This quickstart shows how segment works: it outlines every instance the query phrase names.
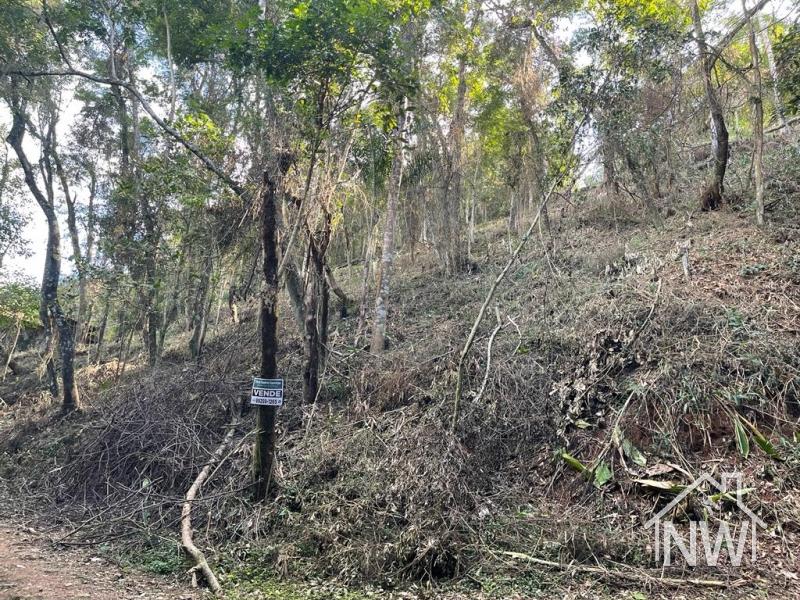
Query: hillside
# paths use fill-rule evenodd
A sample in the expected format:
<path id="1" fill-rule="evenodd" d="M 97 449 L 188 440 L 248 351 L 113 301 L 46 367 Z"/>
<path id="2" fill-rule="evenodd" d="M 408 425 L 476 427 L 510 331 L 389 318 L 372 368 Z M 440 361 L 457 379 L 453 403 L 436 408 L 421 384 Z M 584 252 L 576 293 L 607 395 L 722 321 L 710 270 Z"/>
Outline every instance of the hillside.
<path id="1" fill-rule="evenodd" d="M 0 600 L 90 598 L 226 598 L 233 600 L 439 600 L 800 598 L 800 4 L 792 0 L 169 0 L 2 0 L 0 30 Z"/>
<path id="2" fill-rule="evenodd" d="M 741 596 L 778 593 L 795 581 L 800 499 L 797 489 L 798 358 L 800 259 L 795 204 L 785 206 L 772 227 L 761 231 L 734 208 L 712 213 L 675 213 L 656 228 L 627 215 L 614 221 L 601 201 L 555 206 L 552 239 L 545 230 L 513 268 L 495 300 L 502 326 L 494 336 L 487 376 L 487 346 L 496 322 L 488 317 L 469 362 L 463 413 L 455 436 L 449 432 L 456 359 L 489 284 L 510 250 L 504 222 L 489 223 L 479 230 L 473 252 L 474 272 L 443 280 L 427 250 L 399 257 L 387 353 L 377 358 L 353 341 L 356 318 L 333 319 L 320 396 L 312 406 L 300 403 L 302 343 L 287 304 L 280 311 L 280 373 L 286 380 L 287 404 L 279 411 L 275 501 L 256 507 L 247 500 L 251 416 L 238 425 L 235 444 L 204 489 L 195 514 L 199 538 L 228 589 L 256 590 L 261 580 L 333 581 L 356 588 L 404 589 L 418 581 L 460 597 L 501 597 L 615 595 L 620 587 L 671 597 L 676 585 L 659 584 L 658 577 L 742 582 Z M 223 311 L 199 362 L 185 354 L 185 340 L 176 339 L 155 371 L 135 359 L 117 379 L 115 361 L 79 369 L 78 380 L 87 408 L 64 419 L 32 382 L 6 381 L 0 395 L 17 401 L 2 411 L 2 476 L 4 501 L 70 531 L 69 538 L 135 557 L 161 556 L 167 570 L 183 571 L 176 541 L 179 501 L 222 435 L 232 410 L 236 413 L 258 363 L 256 312 L 246 306 L 238 326 Z M 652 570 L 653 543 L 642 524 L 672 497 L 657 482 L 687 485 L 706 472 L 715 476 L 734 468 L 744 474 L 748 505 L 768 523 L 759 549 L 775 559 L 745 569 Z M 588 469 L 603 464 L 610 471 L 591 485 L 562 456 L 566 452 Z M 351 297 L 357 295 L 360 267 L 336 269 L 336 277 Z M 747 457 L 737 437 L 733 411 L 753 427 Z M 676 243 L 691 239 L 687 279 Z M 527 557 L 573 566 L 561 570 L 525 562 Z M 713 594 L 713 586 L 684 584 L 690 594 Z"/>

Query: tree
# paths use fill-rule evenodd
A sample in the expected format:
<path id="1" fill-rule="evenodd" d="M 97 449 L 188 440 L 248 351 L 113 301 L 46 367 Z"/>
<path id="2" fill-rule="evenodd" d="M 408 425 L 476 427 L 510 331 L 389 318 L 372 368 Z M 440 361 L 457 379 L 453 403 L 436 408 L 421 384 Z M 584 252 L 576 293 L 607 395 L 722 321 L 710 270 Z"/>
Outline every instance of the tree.
<path id="1" fill-rule="evenodd" d="M 762 90 L 762 84 L 760 66 L 759 50 L 757 45 L 755 28 L 752 17 L 748 15 L 746 0 L 742 0 L 742 7 L 747 23 L 749 44 L 753 77 L 750 94 L 750 99 L 753 111 L 754 173 L 756 200 L 755 216 L 757 225 L 764 227 L 764 191 L 763 160 L 764 138 Z"/>
<path id="2" fill-rule="evenodd" d="M 714 209 L 720 205 L 724 196 L 724 180 L 727 169 L 730 151 L 729 144 L 729 135 L 726 124 L 723 108 L 713 81 L 712 75 L 719 56 L 745 24 L 769 1 L 759 0 L 753 8 L 744 10 L 744 18 L 731 28 L 716 45 L 715 50 L 709 46 L 703 26 L 700 9 L 697 0 L 691 0 L 690 6 L 694 32 L 694 38 L 698 51 L 702 79 L 711 119 L 711 146 L 714 159 L 711 178 L 701 197 L 701 204 L 704 209 Z"/>
<path id="3" fill-rule="evenodd" d="M 729 156 L 729 137 L 722 106 L 717 94 L 712 78 L 712 74 L 715 62 L 707 43 L 697 0 L 691 0 L 691 10 L 694 27 L 694 34 L 699 56 L 701 73 L 707 102 L 711 117 L 711 129 L 712 137 L 711 142 L 714 159 L 713 173 L 707 188 L 703 192 L 701 203 L 703 208 L 712 209 L 717 208 L 722 202 L 724 191 L 724 182 Z"/>
<path id="4" fill-rule="evenodd" d="M 43 175 L 45 183 L 46 194 L 42 191 L 37 182 L 34 170 L 23 148 L 23 136 L 30 121 L 25 109 L 24 103 L 17 91 L 19 82 L 11 81 L 11 97 L 7 99 L 12 115 L 12 125 L 6 140 L 14 150 L 24 174 L 26 184 L 43 212 L 48 223 L 48 234 L 45 267 L 42 281 L 40 317 L 45 330 L 46 345 L 50 346 L 53 334 L 53 329 L 51 323 L 55 323 L 58 333 L 63 389 L 62 409 L 67 413 L 79 407 L 79 395 L 74 376 L 74 331 L 62 309 L 58 299 L 58 290 L 61 265 L 60 242 L 60 229 L 55 207 L 53 180 L 53 162 L 52 145 L 54 141 L 56 119 L 51 114 L 47 127 L 47 133 L 40 138 L 46 142 L 43 148 Z M 58 396 L 58 386 L 55 375 L 55 366 L 51 358 L 47 358 L 48 371 L 50 375 L 51 390 L 54 396 Z"/>
<path id="5" fill-rule="evenodd" d="M 393 156 L 391 172 L 388 184 L 387 202 L 379 277 L 375 305 L 374 319 L 372 329 L 371 352 L 377 354 L 383 352 L 385 345 L 385 341 L 391 271 L 395 252 L 395 233 L 397 217 L 397 209 L 406 162 L 405 140 L 410 128 L 411 113 L 408 108 L 408 98 L 402 98 L 395 130 L 392 137 L 393 141 Z"/>

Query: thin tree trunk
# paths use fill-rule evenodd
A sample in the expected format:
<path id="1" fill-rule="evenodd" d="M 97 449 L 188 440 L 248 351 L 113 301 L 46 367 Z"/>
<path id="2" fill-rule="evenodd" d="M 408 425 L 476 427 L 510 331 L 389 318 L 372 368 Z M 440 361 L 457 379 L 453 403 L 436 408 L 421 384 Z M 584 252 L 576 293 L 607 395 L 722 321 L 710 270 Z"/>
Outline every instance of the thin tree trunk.
<path id="1" fill-rule="evenodd" d="M 276 197 L 278 185 L 282 185 L 282 178 L 289 163 L 282 165 L 279 180 L 275 181 L 265 170 L 261 195 L 261 236 L 263 285 L 260 309 L 261 363 L 259 373 L 260 378 L 274 379 L 277 374 L 277 304 L 279 288 L 277 226 L 277 206 Z M 257 406 L 256 433 L 253 457 L 254 496 L 256 501 L 264 500 L 270 490 L 275 448 L 275 423 L 277 406 Z"/>
<path id="2" fill-rule="evenodd" d="M 342 319 L 348 316 L 348 305 L 352 302 L 338 283 L 330 267 L 326 262 L 325 267 L 325 279 L 327 286 L 341 301 L 341 306 L 340 315 Z"/>
<path id="3" fill-rule="evenodd" d="M 102 347 L 105 337 L 110 306 L 110 296 L 111 292 L 110 289 L 106 292 L 104 303 L 103 311 L 98 332 L 98 336 L 94 362 L 98 364 L 100 363 L 102 354 Z"/>
<path id="4" fill-rule="evenodd" d="M 211 252 L 208 252 L 201 276 L 195 309 L 193 334 L 190 340 L 189 345 L 190 353 L 193 358 L 199 357 L 201 353 L 207 325 L 210 281 L 213 267 Z"/>
<path id="5" fill-rule="evenodd" d="M 305 306 L 304 335 L 306 359 L 303 374 L 303 401 L 308 404 L 313 403 L 316 398 L 318 387 L 319 363 L 319 341 L 317 325 L 318 295 L 318 283 L 314 274 L 309 273 L 305 298 Z"/>
<path id="6" fill-rule="evenodd" d="M 286 290 L 289 297 L 291 307 L 300 335 L 304 335 L 305 329 L 303 289 L 303 284 L 294 261 L 290 259 L 286 263 L 283 274 L 286 286 Z"/>
<path id="7" fill-rule="evenodd" d="M 93 312 L 93 302 L 89 299 L 87 291 L 88 279 L 85 272 L 92 264 L 94 250 L 95 234 L 95 223 L 96 219 L 95 210 L 95 201 L 97 190 L 97 178 L 94 165 L 89 165 L 88 170 L 90 179 L 89 186 L 89 194 L 87 207 L 86 230 L 86 244 L 83 261 L 84 273 L 84 283 L 79 292 L 79 311 L 84 318 L 86 324 L 91 323 L 91 319 Z M 87 362 L 88 360 L 89 352 L 87 352 Z"/>
<path id="8" fill-rule="evenodd" d="M 480 169 L 481 161 L 480 155 L 475 158 L 475 170 L 473 176 L 466 215 L 467 235 L 467 259 L 472 262 L 472 247 L 474 243 L 475 225 L 475 213 L 478 179 Z"/>
<path id="9" fill-rule="evenodd" d="M 764 133 L 763 120 L 762 83 L 760 68 L 759 50 L 756 41 L 756 35 L 753 20 L 748 14 L 746 0 L 742 0 L 742 7 L 747 21 L 749 42 L 753 74 L 753 79 L 751 87 L 751 101 L 753 108 L 754 175 L 755 179 L 756 207 L 756 222 L 759 227 L 764 227 L 764 195 L 763 162 Z"/>
<path id="10" fill-rule="evenodd" d="M 75 205 L 75 199 L 71 193 L 69 183 L 60 157 L 55 148 L 51 148 L 51 153 L 62 189 L 67 210 L 67 224 L 72 250 L 72 260 L 75 267 L 78 279 L 78 288 L 79 302 L 76 320 L 75 334 L 78 340 L 82 339 L 85 329 L 84 321 L 86 316 L 86 282 L 85 265 L 80 246 L 80 239 L 77 224 Z"/>
<path id="11" fill-rule="evenodd" d="M 5 381 L 9 369 L 16 375 L 20 373 L 20 369 L 17 363 L 13 359 L 13 355 L 16 349 L 22 326 L 22 320 L 18 318 L 16 332 L 11 346 L 7 353 L 0 345 L 0 357 L 6 354 L 4 369 L 1 380 Z"/>
<path id="12" fill-rule="evenodd" d="M 304 306 L 304 322 L 305 364 L 303 374 L 303 398 L 305 403 L 310 404 L 314 402 L 318 393 L 321 351 L 320 350 L 321 342 L 320 330 L 318 326 L 318 319 L 320 312 L 320 301 L 322 297 L 322 289 L 324 273 L 320 263 L 322 259 L 316 246 L 312 236 L 310 236 L 308 265 L 306 270 L 307 276 Z"/>
<path id="13" fill-rule="evenodd" d="M 324 366 L 327 356 L 328 339 L 329 317 L 330 289 L 327 278 L 324 272 L 324 263 L 323 268 L 318 271 L 317 276 L 321 297 L 319 312 L 318 325 L 320 364 L 320 370 L 324 370 Z"/>
<path id="14" fill-rule="evenodd" d="M 778 86 L 779 74 L 775 59 L 772 45 L 769 34 L 769 29 L 768 27 L 763 30 L 762 38 L 766 53 L 770 73 L 771 85 L 775 110 L 780 124 L 783 128 L 787 125 L 787 121 L 783 104 Z"/>
<path id="15" fill-rule="evenodd" d="M 450 129 L 450 157 L 446 191 L 444 201 L 442 220 L 443 228 L 443 238 L 440 242 L 444 245 L 444 264 L 447 274 L 452 274 L 461 270 L 464 264 L 459 214 L 462 192 L 463 151 L 466 120 L 466 105 L 467 85 L 466 56 L 463 52 L 459 58 L 458 69 L 458 84 L 456 94 L 456 102 Z"/>
<path id="16" fill-rule="evenodd" d="M 368 318 L 369 306 L 369 295 L 370 281 L 372 273 L 372 266 L 374 255 L 374 251 L 377 223 L 373 222 L 374 218 L 374 214 L 370 214 L 370 227 L 365 244 L 364 250 L 362 275 L 358 322 L 356 329 L 355 343 L 357 344 L 365 330 Z"/>
<path id="17" fill-rule="evenodd" d="M 377 354 L 383 352 L 385 345 L 386 325 L 387 319 L 391 272 L 395 251 L 395 245 L 394 241 L 397 215 L 397 209 L 405 164 L 404 138 L 409 122 L 408 100 L 404 97 L 394 137 L 394 155 L 389 183 L 380 273 L 375 305 L 375 310 L 372 329 L 371 352 Z"/>

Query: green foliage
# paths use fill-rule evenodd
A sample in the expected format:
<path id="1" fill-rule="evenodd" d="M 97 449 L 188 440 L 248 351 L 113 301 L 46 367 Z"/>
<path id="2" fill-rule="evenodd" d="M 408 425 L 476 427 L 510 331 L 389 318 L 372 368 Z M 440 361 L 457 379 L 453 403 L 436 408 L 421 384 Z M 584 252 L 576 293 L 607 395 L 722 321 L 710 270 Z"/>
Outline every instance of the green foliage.
<path id="1" fill-rule="evenodd" d="M 37 327 L 39 323 L 39 309 L 40 299 L 39 290 L 32 282 L 24 281 L 13 281 L 0 284 L 0 327 L 16 326 L 18 322 L 24 327 Z"/>
<path id="2" fill-rule="evenodd" d="M 23 60 L 28 63 L 37 61 L 50 54 L 51 50 L 46 29 L 38 18 L 40 3 L 33 0 L 4 0 L 0 15 L 0 62 L 13 64 Z"/>
<path id="3" fill-rule="evenodd" d="M 800 114 L 800 25 L 794 24 L 788 27 L 780 29 L 774 47 L 775 57 L 779 73 L 778 85 L 785 104 L 786 111 L 790 114 Z"/>
<path id="4" fill-rule="evenodd" d="M 606 461 L 601 461 L 594 470 L 593 484 L 597 489 L 601 488 L 611 481 L 612 481 L 614 476 L 610 466 Z"/>
<path id="5" fill-rule="evenodd" d="M 635 445 L 627 439 L 623 439 L 622 443 L 622 447 L 624 454 L 636 464 L 641 467 L 645 467 L 647 463 L 647 459 Z"/>
<path id="6" fill-rule="evenodd" d="M 28 217 L 21 210 L 11 203 L 0 204 L 0 267 L 2 266 L 4 257 L 10 254 L 24 254 L 27 248 L 27 243 L 23 236 L 23 230 L 28 221 Z M 5 190 L 0 187 L 0 194 L 4 194 Z"/>
<path id="7" fill-rule="evenodd" d="M 131 562 L 136 566 L 147 572 L 163 575 L 171 574 L 183 570 L 185 561 L 181 549 L 175 544 L 162 543 L 151 547 L 131 557 Z"/>
<path id="8" fill-rule="evenodd" d="M 253 59 L 271 80 L 287 85 L 297 85 L 324 93 L 330 85 L 330 92 L 336 94 L 364 69 L 371 71 L 382 84 L 402 91 L 410 87 L 410 67 L 403 46 L 403 31 L 407 23 L 427 9 L 425 0 L 307 0 L 297 3 L 279 4 L 280 12 L 286 16 L 276 22 L 265 20 L 261 25 L 255 48 L 251 50 Z M 311 103 L 323 100 L 312 96 L 304 100 Z"/>
<path id="9" fill-rule="evenodd" d="M 248 18 L 256 14 L 258 7 L 256 2 L 248 3 L 231 0 L 195 0 L 179 2 L 163 2 L 159 0 L 150 0 L 143 2 L 147 25 L 152 35 L 153 46 L 161 56 L 167 56 L 167 26 L 169 28 L 171 51 L 174 61 L 180 66 L 185 67 L 218 60 L 221 48 L 230 35 L 231 25 L 246 23 Z"/>
<path id="10" fill-rule="evenodd" d="M 176 127 L 183 135 L 201 148 L 203 152 L 216 160 L 223 160 L 233 147 L 233 137 L 225 134 L 220 126 L 216 124 L 208 114 L 201 112 L 196 113 L 186 113 L 177 120 Z"/>
<path id="11" fill-rule="evenodd" d="M 610 17 L 622 24 L 627 31 L 631 32 L 656 25 L 678 29 L 690 26 L 691 18 L 687 6 L 682 3 L 671 0 L 589 0 L 588 5 L 591 12 L 602 17 Z"/>

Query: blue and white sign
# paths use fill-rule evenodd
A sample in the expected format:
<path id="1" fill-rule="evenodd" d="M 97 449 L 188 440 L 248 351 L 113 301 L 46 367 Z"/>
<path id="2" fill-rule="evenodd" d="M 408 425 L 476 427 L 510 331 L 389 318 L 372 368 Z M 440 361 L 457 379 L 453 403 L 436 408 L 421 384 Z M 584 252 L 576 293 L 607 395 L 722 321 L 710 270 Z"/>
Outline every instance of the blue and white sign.
<path id="1" fill-rule="evenodd" d="M 269 406 L 281 406 L 283 403 L 284 389 L 284 383 L 283 379 L 270 379 L 254 378 L 251 393 L 250 405 Z"/>

